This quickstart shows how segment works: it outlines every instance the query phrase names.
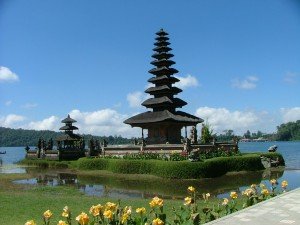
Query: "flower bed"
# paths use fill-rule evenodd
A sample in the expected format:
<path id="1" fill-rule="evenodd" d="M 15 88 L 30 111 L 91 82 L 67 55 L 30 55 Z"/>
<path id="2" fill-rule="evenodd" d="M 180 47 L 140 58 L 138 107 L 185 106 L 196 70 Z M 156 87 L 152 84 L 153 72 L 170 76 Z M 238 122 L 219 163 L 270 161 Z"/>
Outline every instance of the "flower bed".
<path id="1" fill-rule="evenodd" d="M 69 225 L 73 224 L 84 225 L 139 225 L 168 225 L 184 225 L 188 224 L 195 225 L 202 224 L 232 213 L 237 211 L 236 203 L 238 198 L 241 198 L 237 192 L 230 192 L 230 198 L 224 198 L 216 204 L 209 204 L 210 197 L 210 193 L 203 193 L 201 198 L 199 198 L 200 195 L 194 187 L 191 186 L 187 188 L 188 196 L 184 198 L 183 205 L 179 208 L 174 208 L 171 214 L 167 215 L 164 211 L 164 200 L 158 197 L 155 197 L 149 202 L 150 210 L 148 211 L 142 206 L 133 210 L 131 206 L 122 207 L 120 202 L 116 203 L 111 202 L 107 202 L 103 205 L 99 204 L 91 206 L 89 210 L 89 215 L 84 212 L 75 217 L 75 222 L 72 218 L 71 210 L 65 205 L 61 214 L 62 220 L 56 221 L 51 221 L 53 214 L 49 209 L 43 213 L 43 224 L 46 225 L 54 224 L 61 225 Z M 243 208 L 251 206 L 259 202 L 266 200 L 286 191 L 288 183 L 284 180 L 281 184 L 282 191 L 277 191 L 278 185 L 276 179 L 270 180 L 271 188 L 268 190 L 265 184 L 256 185 L 254 184 L 243 192 Z M 29 220 L 24 225 L 37 225 L 33 220 Z M 204 204 L 200 209 L 198 202 L 203 200 Z"/>

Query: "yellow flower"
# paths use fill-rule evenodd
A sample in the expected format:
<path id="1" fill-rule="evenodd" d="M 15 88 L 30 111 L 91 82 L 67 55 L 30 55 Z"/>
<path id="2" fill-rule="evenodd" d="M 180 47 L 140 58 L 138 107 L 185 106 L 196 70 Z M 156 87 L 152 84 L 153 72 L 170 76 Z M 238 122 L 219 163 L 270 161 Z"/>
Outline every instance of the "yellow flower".
<path id="1" fill-rule="evenodd" d="M 256 184 L 252 184 L 251 187 L 251 188 L 256 189 Z"/>
<path id="2" fill-rule="evenodd" d="M 122 211 L 125 213 L 129 215 L 131 215 L 132 210 L 131 206 L 125 206 L 124 210 Z"/>
<path id="3" fill-rule="evenodd" d="M 187 197 L 183 200 L 185 201 L 184 205 L 190 205 L 192 202 L 192 198 L 191 197 Z"/>
<path id="4" fill-rule="evenodd" d="M 288 185 L 288 183 L 285 179 L 284 182 L 283 180 L 281 184 L 282 188 L 284 188 L 285 189 Z"/>
<path id="5" fill-rule="evenodd" d="M 159 198 L 156 196 L 156 198 L 155 196 L 149 204 L 152 208 L 157 206 L 162 207 L 163 205 L 163 200 Z"/>
<path id="6" fill-rule="evenodd" d="M 157 218 L 152 221 L 152 225 L 162 225 L 165 223 L 163 221 L 158 218 Z"/>
<path id="7" fill-rule="evenodd" d="M 53 213 L 49 210 L 45 211 L 43 214 L 44 218 L 49 219 L 51 218 L 53 214 L 51 214 Z"/>
<path id="8" fill-rule="evenodd" d="M 235 192 L 231 192 L 230 195 L 231 198 L 234 199 L 238 198 L 238 194 Z"/>
<path id="9" fill-rule="evenodd" d="M 252 196 L 254 193 L 253 189 L 250 188 L 246 189 L 243 193 L 243 195 L 246 195 L 248 197 Z"/>
<path id="10" fill-rule="evenodd" d="M 208 201 L 209 196 L 210 198 L 210 193 L 206 193 L 205 196 Z"/>
<path id="11" fill-rule="evenodd" d="M 105 210 L 109 210 L 114 211 L 116 210 L 117 206 L 116 204 L 111 202 L 107 202 L 105 205 Z"/>
<path id="12" fill-rule="evenodd" d="M 101 209 L 102 211 L 103 206 L 102 206 L 99 204 L 95 206 L 94 205 L 91 207 L 89 211 L 90 213 L 91 214 L 95 217 L 100 215 Z"/>
<path id="13" fill-rule="evenodd" d="M 261 190 L 261 194 L 266 195 L 264 196 L 269 195 L 269 190 L 265 188 Z"/>
<path id="14" fill-rule="evenodd" d="M 229 200 L 227 198 L 223 198 L 222 206 L 223 204 L 224 206 L 228 205 Z"/>
<path id="15" fill-rule="evenodd" d="M 76 222 L 77 220 L 79 224 L 82 225 L 88 225 L 89 221 L 89 218 L 87 214 L 83 212 L 81 214 L 76 217 Z"/>
<path id="16" fill-rule="evenodd" d="M 35 220 L 32 220 L 28 221 L 24 224 L 27 225 L 35 225 L 37 224 L 33 221 Z"/>
<path id="17" fill-rule="evenodd" d="M 123 224 L 128 220 L 129 216 L 127 213 L 125 213 L 122 215 L 121 222 Z"/>
<path id="18" fill-rule="evenodd" d="M 146 212 L 146 209 L 143 207 L 139 208 L 137 208 L 136 211 L 136 213 L 143 214 L 147 213 Z"/>
<path id="19" fill-rule="evenodd" d="M 188 189 L 189 192 L 195 192 L 195 188 L 193 186 L 189 186 Z"/>
<path id="20" fill-rule="evenodd" d="M 277 184 L 277 180 L 275 179 L 271 179 L 270 181 L 271 185 L 276 185 Z"/>
<path id="21" fill-rule="evenodd" d="M 113 212 L 110 210 L 105 210 L 103 214 L 105 218 L 110 219 L 108 220 L 112 220 L 113 216 Z"/>
<path id="22" fill-rule="evenodd" d="M 70 211 L 68 207 L 69 206 L 65 206 L 63 209 L 62 216 L 67 218 L 70 217 Z"/>
<path id="23" fill-rule="evenodd" d="M 60 220 L 57 225 L 69 225 L 64 221 Z"/>

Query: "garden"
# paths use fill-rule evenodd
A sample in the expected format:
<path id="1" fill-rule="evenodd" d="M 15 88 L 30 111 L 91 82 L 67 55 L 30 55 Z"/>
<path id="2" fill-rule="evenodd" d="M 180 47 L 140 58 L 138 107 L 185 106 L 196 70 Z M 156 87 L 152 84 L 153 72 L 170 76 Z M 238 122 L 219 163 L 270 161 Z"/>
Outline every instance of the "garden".
<path id="1" fill-rule="evenodd" d="M 120 201 L 93 204 L 89 209 L 87 214 L 85 210 L 80 213 L 74 214 L 71 207 L 66 206 L 62 207 L 62 211 L 54 213 L 48 208 L 45 212 L 41 214 L 42 224 L 47 225 L 53 224 L 62 225 L 69 225 L 73 224 L 84 225 L 119 225 L 123 224 L 127 225 L 143 225 L 147 224 L 158 225 L 170 224 L 175 225 L 187 224 L 194 225 L 203 224 L 221 217 L 235 212 L 240 209 L 248 207 L 273 197 L 286 191 L 288 185 L 288 181 L 282 181 L 279 186 L 277 180 L 273 179 L 270 182 L 270 188 L 263 184 L 253 184 L 239 195 L 237 192 L 231 192 L 229 198 L 223 198 L 222 200 L 210 199 L 210 193 L 202 193 L 192 186 L 187 187 L 187 197 L 184 198 L 181 204 L 169 204 L 165 204 L 164 200 L 156 196 L 146 205 L 142 205 L 139 201 L 134 207 L 127 205 Z M 36 225 L 35 220 L 28 220 L 24 225 Z"/>

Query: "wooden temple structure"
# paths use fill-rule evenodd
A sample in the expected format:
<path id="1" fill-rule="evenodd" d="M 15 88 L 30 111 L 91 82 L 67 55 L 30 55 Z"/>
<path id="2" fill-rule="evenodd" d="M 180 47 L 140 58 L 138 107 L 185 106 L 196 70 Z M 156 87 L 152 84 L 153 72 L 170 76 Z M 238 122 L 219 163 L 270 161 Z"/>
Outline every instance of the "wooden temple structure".
<path id="1" fill-rule="evenodd" d="M 186 102 L 174 96 L 178 94 L 183 90 L 173 85 L 180 81 L 173 75 L 179 72 L 175 68 L 170 67 L 176 63 L 170 59 L 174 56 L 171 52 L 168 33 L 162 29 L 155 34 L 157 35 L 155 44 L 154 53 L 151 57 L 155 59 L 150 63 L 156 67 L 148 71 L 153 75 L 148 81 L 153 85 L 144 92 L 154 96 L 146 100 L 141 104 L 151 110 L 134 116 L 124 121 L 124 123 L 131 125 L 133 127 L 138 127 L 142 128 L 142 137 L 144 140 L 144 129 L 148 129 L 148 136 L 145 140 L 147 144 L 181 144 L 181 132 L 182 128 L 185 127 L 185 137 L 187 137 L 187 126 L 195 126 L 203 121 L 202 119 L 188 113 L 177 110 L 177 108 L 181 108 L 187 104 Z"/>
<path id="2" fill-rule="evenodd" d="M 134 144 L 122 145 L 110 145 L 105 141 L 100 145 L 99 141 L 91 139 L 88 145 L 88 149 L 85 149 L 85 142 L 82 136 L 74 133 L 78 128 L 72 124 L 78 122 L 69 116 L 60 122 L 66 124 L 59 129 L 65 132 L 56 139 L 57 143 L 57 149 L 53 151 L 53 142 L 49 143 L 48 147 L 42 142 L 35 151 L 26 147 L 27 154 L 27 158 L 44 158 L 65 160 L 70 159 L 74 160 L 86 156 L 113 155 L 123 155 L 128 153 L 149 152 L 158 152 L 161 154 L 168 154 L 171 152 L 185 152 L 189 153 L 196 150 L 202 152 L 207 152 L 219 148 L 229 151 L 232 149 L 238 149 L 237 143 L 218 143 L 214 142 L 204 145 L 197 142 L 198 139 L 196 125 L 203 122 L 204 120 L 188 113 L 178 110 L 188 104 L 176 96 L 183 91 L 175 85 L 180 80 L 174 76 L 179 71 L 172 67 L 175 63 L 172 59 L 174 55 L 169 51 L 171 51 L 168 33 L 162 29 L 156 33 L 154 52 L 152 56 L 153 60 L 151 64 L 155 67 L 148 72 L 153 76 L 147 80 L 152 85 L 144 91 L 152 96 L 141 104 L 149 110 L 139 114 L 125 120 L 124 123 L 136 127 L 142 128 L 142 137 L 141 142 L 134 141 Z M 187 126 L 192 126 L 190 139 L 187 136 Z M 182 128 L 185 128 L 185 136 L 182 141 Z M 144 138 L 144 130 L 148 130 L 148 136 Z"/>
<path id="3" fill-rule="evenodd" d="M 84 138 L 79 135 L 74 133 L 74 130 L 78 130 L 78 128 L 72 124 L 78 121 L 72 119 L 69 114 L 66 118 L 61 121 L 64 125 L 59 130 L 63 131 L 63 134 L 57 137 L 56 142 L 57 142 L 56 149 L 54 149 L 52 138 L 47 142 L 41 138 L 39 140 L 36 149 L 32 150 L 27 146 L 25 149 L 26 151 L 26 158 L 40 158 L 66 160 L 75 160 L 82 157 L 86 156 L 85 142 Z"/>

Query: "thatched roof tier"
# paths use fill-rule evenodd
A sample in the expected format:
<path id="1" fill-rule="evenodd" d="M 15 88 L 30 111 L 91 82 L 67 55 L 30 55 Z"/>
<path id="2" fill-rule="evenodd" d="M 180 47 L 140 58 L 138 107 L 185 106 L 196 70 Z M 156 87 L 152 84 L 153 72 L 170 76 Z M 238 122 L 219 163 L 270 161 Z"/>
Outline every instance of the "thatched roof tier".
<path id="1" fill-rule="evenodd" d="M 153 44 L 156 46 L 166 46 L 170 45 L 170 42 L 164 40 L 162 41 L 158 41 Z"/>
<path id="2" fill-rule="evenodd" d="M 192 126 L 197 124 L 203 122 L 203 120 L 197 117 L 187 113 L 181 111 L 171 112 L 167 110 L 162 110 L 164 111 L 159 111 L 153 112 L 149 111 L 144 113 L 139 114 L 128 119 L 124 121 L 124 123 L 129 124 L 133 127 L 142 127 L 147 126 L 147 124 L 159 123 L 164 122 L 171 121 L 184 124 L 188 126 Z"/>
<path id="3" fill-rule="evenodd" d="M 160 67 L 158 68 L 154 68 L 148 71 L 150 73 L 158 76 L 161 75 L 172 75 L 179 72 L 177 71 L 179 70 L 177 70 L 173 68 L 164 67 Z"/>
<path id="4" fill-rule="evenodd" d="M 164 36 L 168 35 L 168 33 L 162 29 L 159 30 L 159 31 L 155 33 L 156 35 L 160 36 Z"/>
<path id="5" fill-rule="evenodd" d="M 182 90 L 176 87 L 172 87 L 167 85 L 163 85 L 161 86 L 151 87 L 146 90 L 145 93 L 148 93 L 152 95 L 163 94 L 170 94 L 175 95 L 181 92 L 182 92 Z"/>
<path id="6" fill-rule="evenodd" d="M 155 38 L 155 40 L 160 41 L 167 41 L 170 39 L 166 36 L 159 36 Z"/>
<path id="7" fill-rule="evenodd" d="M 171 84 L 175 83 L 179 81 L 180 80 L 175 77 L 164 75 L 161 76 L 153 77 L 149 79 L 148 78 L 148 82 L 150 82 L 154 84 L 160 83 L 161 84 Z"/>
<path id="8" fill-rule="evenodd" d="M 71 118 L 69 114 L 68 114 L 67 118 L 64 119 L 60 122 L 65 123 L 73 123 L 77 122 L 77 121 Z"/>
<path id="9" fill-rule="evenodd" d="M 173 54 L 164 52 L 160 52 L 162 53 L 154 53 L 152 56 L 152 58 L 159 59 L 168 59 L 174 56 Z"/>
<path id="10" fill-rule="evenodd" d="M 78 130 L 78 127 L 71 125 L 66 125 L 58 129 L 61 130 L 68 130 L 66 131 L 71 130 Z"/>
<path id="11" fill-rule="evenodd" d="M 174 64 L 175 64 L 175 62 L 171 60 L 165 59 L 161 59 L 159 60 L 155 60 L 150 63 L 153 65 L 159 67 L 163 67 L 167 66 L 168 67 Z"/>
<path id="12" fill-rule="evenodd" d="M 152 98 L 146 100 L 141 104 L 144 106 L 148 108 L 149 108 L 167 107 L 171 109 L 179 107 L 180 108 L 186 105 L 187 103 L 184 101 L 178 98 L 176 98 L 170 99 L 169 97 L 165 96 L 162 97 Z"/>
<path id="13" fill-rule="evenodd" d="M 172 50 L 173 49 L 167 46 L 158 46 L 154 48 L 153 51 L 162 52 L 167 52 Z"/>

